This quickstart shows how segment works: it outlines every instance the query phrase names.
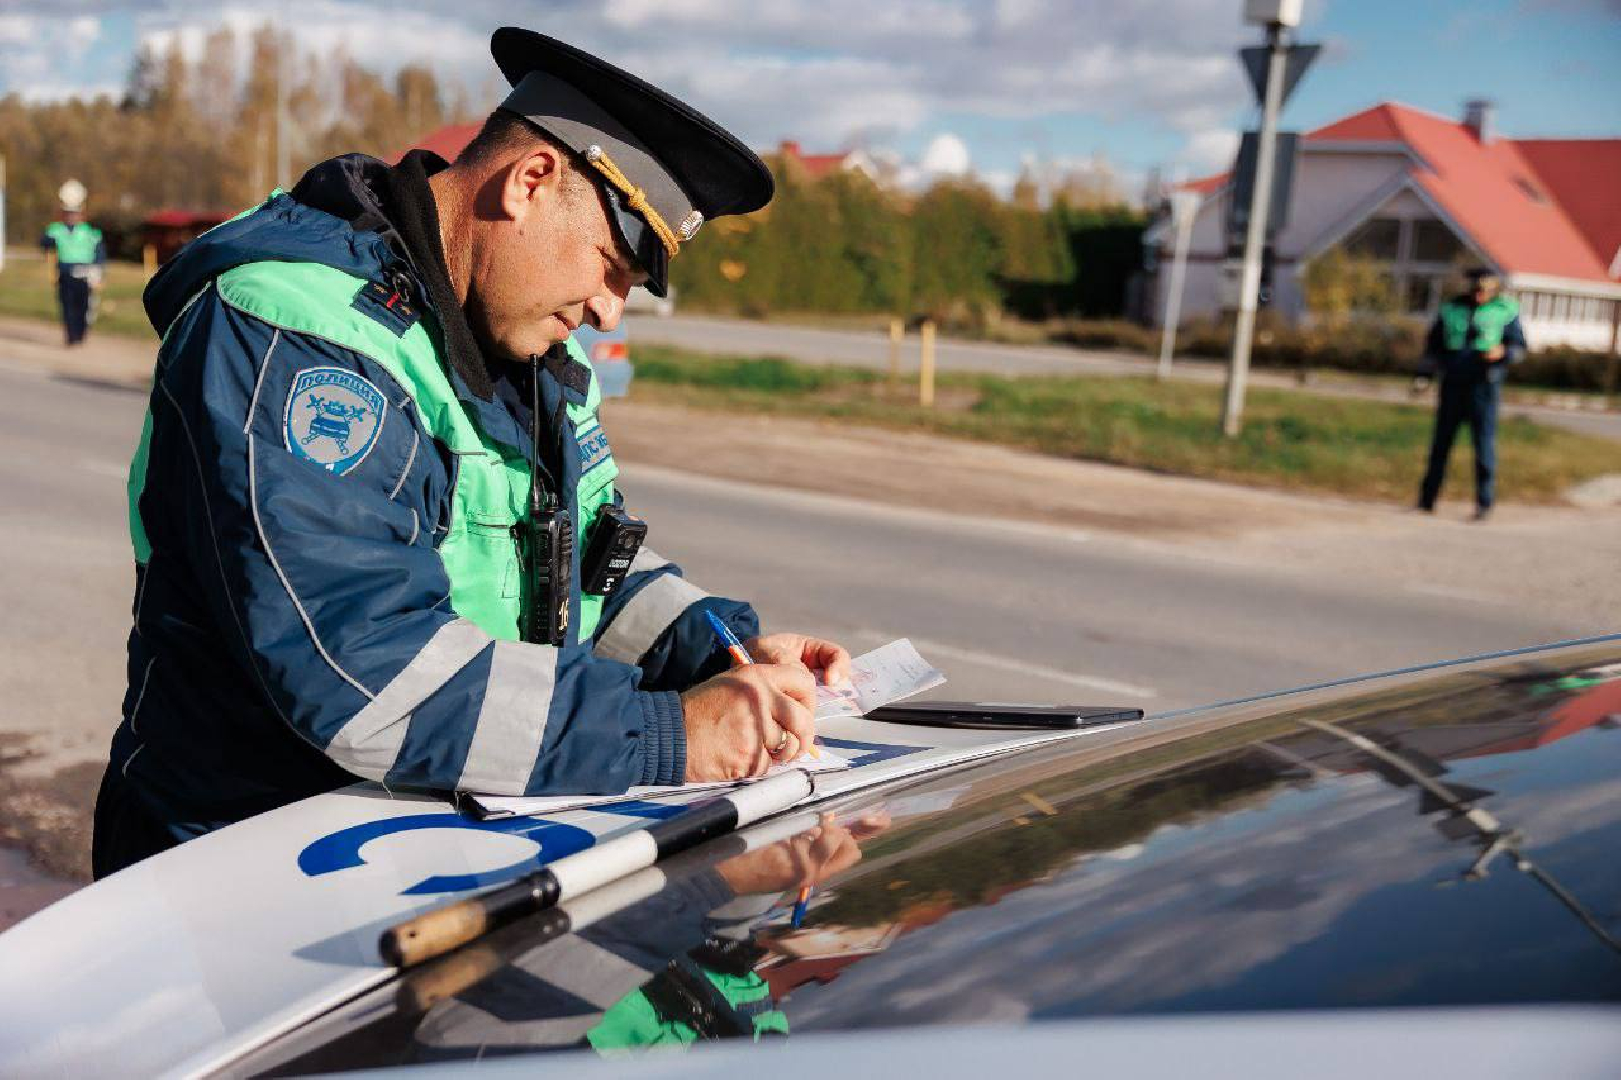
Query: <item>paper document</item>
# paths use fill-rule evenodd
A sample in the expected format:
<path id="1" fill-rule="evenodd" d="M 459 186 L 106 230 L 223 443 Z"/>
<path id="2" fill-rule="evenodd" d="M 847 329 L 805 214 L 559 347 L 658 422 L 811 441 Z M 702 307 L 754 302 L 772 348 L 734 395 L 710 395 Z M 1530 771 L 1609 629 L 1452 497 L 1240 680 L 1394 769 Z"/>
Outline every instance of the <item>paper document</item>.
<path id="1" fill-rule="evenodd" d="M 849 759 L 823 746 L 820 759 L 806 753 L 792 761 L 773 765 L 763 776 L 741 781 L 698 782 L 672 786 L 631 787 L 624 794 L 599 796 L 510 797 L 467 794 L 485 817 L 501 817 L 513 815 L 538 815 L 569 810 L 609 807 L 616 803 L 633 802 L 672 794 L 728 789 L 780 774 L 790 768 L 818 774 L 850 768 Z"/>
<path id="2" fill-rule="evenodd" d="M 946 677 L 922 657 L 908 639 L 897 640 L 854 659 L 851 685 L 842 688 L 818 687 L 817 721 L 840 716 L 861 716 L 877 708 L 915 695 L 943 684 Z"/>
<path id="3" fill-rule="evenodd" d="M 854 659 L 851 685 L 839 688 L 818 687 L 818 703 L 815 716 L 818 723 L 836 718 L 859 717 L 878 707 L 921 693 L 944 683 L 946 677 L 923 658 L 907 639 L 900 639 Z M 462 793 L 486 816 L 537 815 L 649 799 L 672 794 L 730 788 L 749 781 L 718 781 L 669 786 L 635 787 L 620 795 L 594 796 L 515 797 Z M 773 765 L 765 775 L 771 777 L 791 768 L 820 773 L 850 768 L 849 760 L 823 745 L 819 759 L 804 753 L 794 761 Z"/>

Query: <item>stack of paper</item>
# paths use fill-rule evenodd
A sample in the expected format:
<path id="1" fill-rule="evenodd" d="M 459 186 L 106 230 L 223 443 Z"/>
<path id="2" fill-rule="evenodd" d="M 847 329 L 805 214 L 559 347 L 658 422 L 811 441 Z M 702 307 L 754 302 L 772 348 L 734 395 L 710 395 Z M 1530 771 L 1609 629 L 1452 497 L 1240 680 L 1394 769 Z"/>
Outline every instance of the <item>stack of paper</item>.
<path id="1" fill-rule="evenodd" d="M 822 720 L 840 716 L 861 716 L 881 706 L 910 697 L 943 684 L 946 676 L 922 658 L 908 639 L 900 639 L 854 659 L 851 685 L 842 688 L 819 687 L 816 720 Z"/>
<path id="2" fill-rule="evenodd" d="M 818 687 L 817 722 L 847 717 L 858 717 L 880 706 L 912 696 L 942 684 L 946 677 L 920 656 L 909 640 L 901 639 L 854 659 L 851 685 L 839 688 Z M 636 787 L 620 795 L 600 796 L 512 797 L 464 793 L 477 811 L 487 816 L 536 815 L 610 805 L 671 794 L 731 787 L 740 782 L 720 781 L 670 786 Z M 824 773 L 849 768 L 849 760 L 823 745 L 819 758 L 804 754 L 793 761 L 775 765 L 764 775 L 771 776 L 791 768 Z"/>

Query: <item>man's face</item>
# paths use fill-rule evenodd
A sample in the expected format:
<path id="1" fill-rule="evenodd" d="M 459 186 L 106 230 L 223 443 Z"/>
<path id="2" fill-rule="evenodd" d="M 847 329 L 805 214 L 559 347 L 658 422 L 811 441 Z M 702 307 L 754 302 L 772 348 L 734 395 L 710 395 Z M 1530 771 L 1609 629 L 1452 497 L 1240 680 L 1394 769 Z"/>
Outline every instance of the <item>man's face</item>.
<path id="1" fill-rule="evenodd" d="M 62 215 L 62 219 L 64 223 L 70 226 L 75 226 L 83 220 L 83 215 L 81 211 L 75 210 L 65 210 Z"/>
<path id="2" fill-rule="evenodd" d="M 609 331 L 618 324 L 628 289 L 645 280 L 607 218 L 607 201 L 594 181 L 566 171 L 572 167 L 544 150 L 508 168 L 499 179 L 501 215 L 487 229 L 484 255 L 475 265 L 468 293 L 468 315 L 474 329 L 493 353 L 509 360 L 523 360 L 570 336 L 582 324 Z"/>
<path id="3" fill-rule="evenodd" d="M 1477 303 L 1484 304 L 1497 295 L 1499 288 L 1498 280 L 1491 278 L 1480 278 L 1473 281 L 1473 295 Z"/>

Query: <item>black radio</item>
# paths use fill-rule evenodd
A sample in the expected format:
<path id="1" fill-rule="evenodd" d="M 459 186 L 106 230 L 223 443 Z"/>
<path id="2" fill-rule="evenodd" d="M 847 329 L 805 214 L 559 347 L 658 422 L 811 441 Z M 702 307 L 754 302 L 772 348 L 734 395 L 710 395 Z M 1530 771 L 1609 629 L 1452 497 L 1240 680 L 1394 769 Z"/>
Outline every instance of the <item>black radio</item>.
<path id="1" fill-rule="evenodd" d="M 611 595 L 623 582 L 646 536 L 648 528 L 645 522 L 630 515 L 618 505 L 604 507 L 593 527 L 582 562 L 582 592 L 602 596 Z"/>
<path id="2" fill-rule="evenodd" d="M 572 516 L 565 509 L 545 509 L 534 516 L 532 520 L 519 525 L 530 582 L 530 591 L 524 641 L 562 647 L 566 642 L 573 576 L 574 532 Z"/>

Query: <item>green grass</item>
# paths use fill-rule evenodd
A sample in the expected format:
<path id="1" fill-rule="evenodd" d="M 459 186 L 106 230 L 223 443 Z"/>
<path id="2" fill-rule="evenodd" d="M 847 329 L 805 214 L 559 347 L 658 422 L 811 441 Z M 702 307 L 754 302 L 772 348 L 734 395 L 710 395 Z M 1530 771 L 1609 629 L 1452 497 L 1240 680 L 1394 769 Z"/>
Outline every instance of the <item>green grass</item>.
<path id="1" fill-rule="evenodd" d="M 0 271 L 0 315 L 55 322 L 59 319 L 54 276 L 43 256 L 26 249 L 14 248 L 7 251 L 4 269 Z M 141 293 L 147 280 L 138 264 L 111 262 L 108 266 L 94 333 L 152 339 L 154 335 L 141 304 Z"/>
<path id="2" fill-rule="evenodd" d="M 1248 395 L 1243 434 L 1232 441 L 1219 436 L 1220 387 L 1139 377 L 1020 378 L 982 375 L 946 375 L 939 378 L 936 409 L 918 407 L 914 382 L 890 390 L 879 372 L 807 365 L 769 357 L 721 357 L 650 345 L 636 346 L 635 399 L 672 402 L 705 409 L 840 419 L 897 430 L 928 432 L 1174 474 L 1404 503 L 1414 498 L 1433 419 L 1428 407 L 1319 396 L 1307 392 L 1254 389 Z M 1606 473 L 1621 473 L 1621 444 L 1515 418 L 1504 420 L 1499 429 L 1500 488 L 1508 501 L 1556 503 L 1570 484 Z M 1466 493 L 1470 466 L 1466 437 L 1454 451 L 1452 494 Z"/>
<path id="3" fill-rule="evenodd" d="M 726 357 L 637 344 L 635 397 L 711 409 L 839 419 L 898 430 L 929 432 L 1175 474 L 1405 503 L 1413 498 L 1430 436 L 1429 407 L 1319 396 L 1308 392 L 1259 388 L 1249 391 L 1243 436 L 1231 441 L 1218 436 L 1219 386 L 1135 377 L 1019 378 L 985 375 L 944 375 L 939 379 L 937 408 L 918 408 L 914 382 L 890 390 L 880 372 L 800 364 L 773 357 Z M 1508 501 L 1551 503 L 1575 482 L 1608 473 L 1621 473 L 1621 443 L 1568 432 L 1515 417 L 1500 424 L 1500 488 Z M 0 315 L 56 321 L 55 288 L 43 261 L 14 249 L 0 274 Z M 145 281 L 139 265 L 111 263 L 95 332 L 151 338 L 139 299 Z M 1450 494 L 1466 494 L 1470 464 L 1466 437 L 1455 450 Z"/>

